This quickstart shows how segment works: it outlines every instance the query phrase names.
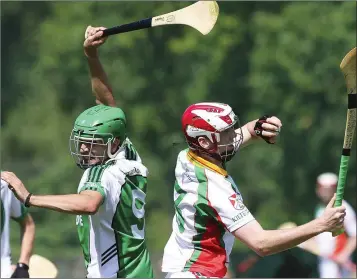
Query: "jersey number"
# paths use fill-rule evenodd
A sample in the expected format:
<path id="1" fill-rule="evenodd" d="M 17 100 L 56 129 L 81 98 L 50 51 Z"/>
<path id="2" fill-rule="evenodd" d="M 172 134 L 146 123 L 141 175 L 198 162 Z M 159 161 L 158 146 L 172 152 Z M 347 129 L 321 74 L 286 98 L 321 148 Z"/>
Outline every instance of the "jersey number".
<path id="1" fill-rule="evenodd" d="M 143 222 L 143 226 L 141 230 L 140 230 L 136 224 L 131 226 L 132 233 L 135 238 L 140 239 L 144 239 L 145 227 L 145 218 L 144 220 L 145 211 L 144 207 L 145 203 L 146 194 L 142 191 L 139 189 L 134 189 L 136 190 L 132 190 L 132 209 L 134 216 L 142 222 Z M 142 205 L 139 209 L 137 206 L 137 200 Z M 143 220 L 141 221 L 142 218 Z"/>

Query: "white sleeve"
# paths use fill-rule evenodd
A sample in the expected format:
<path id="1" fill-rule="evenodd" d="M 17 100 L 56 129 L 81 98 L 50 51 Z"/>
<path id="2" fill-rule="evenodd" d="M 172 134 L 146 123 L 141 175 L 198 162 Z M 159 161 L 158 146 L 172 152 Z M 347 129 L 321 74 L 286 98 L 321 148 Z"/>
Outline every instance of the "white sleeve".
<path id="1" fill-rule="evenodd" d="M 353 208 L 345 201 L 344 200 L 343 204 L 346 208 L 346 214 L 344 224 L 345 230 L 349 237 L 354 237 L 356 236 L 356 214 Z"/>
<path id="2" fill-rule="evenodd" d="M 207 178 L 208 182 L 208 198 L 211 205 L 217 213 L 217 217 L 220 222 L 224 224 L 228 231 L 233 232 L 239 228 L 250 222 L 255 219 L 243 202 L 243 199 L 239 191 L 233 187 L 231 183 L 222 176 L 209 171 L 206 171 Z"/>
<path id="3" fill-rule="evenodd" d="M 26 207 L 15 197 L 13 193 L 11 193 L 11 207 L 10 214 L 11 218 L 15 219 L 16 220 L 21 220 L 27 215 L 28 211 Z"/>
<path id="4" fill-rule="evenodd" d="M 8 186 L 8 184 L 5 180 L 1 179 L 1 188 L 9 187 Z"/>
<path id="5" fill-rule="evenodd" d="M 6 187 L 6 191 L 9 191 L 10 201 L 10 217 L 16 220 L 21 220 L 25 217 L 28 212 L 26 207 L 17 199 L 13 193 L 8 187 L 8 183 L 5 181 L 1 179 L 1 187 Z"/>

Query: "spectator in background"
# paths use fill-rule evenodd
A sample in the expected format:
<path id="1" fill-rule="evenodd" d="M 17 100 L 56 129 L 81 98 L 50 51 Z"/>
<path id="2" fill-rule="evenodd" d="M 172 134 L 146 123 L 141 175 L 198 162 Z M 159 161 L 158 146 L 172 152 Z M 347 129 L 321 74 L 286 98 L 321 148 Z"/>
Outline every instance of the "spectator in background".
<path id="1" fill-rule="evenodd" d="M 321 278 L 348 278 L 351 276 L 349 271 L 342 266 L 351 261 L 352 255 L 356 248 L 356 215 L 354 210 L 349 203 L 343 200 L 343 205 L 346 209 L 346 214 L 344 222 L 344 227 L 345 233 L 341 234 L 334 238 L 331 233 L 325 232 L 316 236 L 315 239 L 319 249 L 324 256 L 332 256 L 335 261 L 325 258 L 327 257 L 320 257 L 318 269 Z M 317 206 L 315 212 L 315 218 L 318 218 L 323 212 L 327 203 L 330 201 L 336 190 L 338 179 L 337 175 L 333 173 L 328 172 L 320 174 L 317 178 L 317 183 L 316 192 L 320 202 Z"/>

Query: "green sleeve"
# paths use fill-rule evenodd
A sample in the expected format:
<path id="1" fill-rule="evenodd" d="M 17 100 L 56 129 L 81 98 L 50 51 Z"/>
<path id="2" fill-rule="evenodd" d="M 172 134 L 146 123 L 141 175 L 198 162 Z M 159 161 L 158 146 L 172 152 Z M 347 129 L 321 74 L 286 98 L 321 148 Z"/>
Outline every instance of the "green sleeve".
<path id="1" fill-rule="evenodd" d="M 104 189 L 100 182 L 85 182 L 81 189 L 80 189 L 78 193 L 79 193 L 86 190 L 96 191 L 98 192 L 102 195 L 103 199 L 103 203 L 106 197 L 106 194 Z"/>

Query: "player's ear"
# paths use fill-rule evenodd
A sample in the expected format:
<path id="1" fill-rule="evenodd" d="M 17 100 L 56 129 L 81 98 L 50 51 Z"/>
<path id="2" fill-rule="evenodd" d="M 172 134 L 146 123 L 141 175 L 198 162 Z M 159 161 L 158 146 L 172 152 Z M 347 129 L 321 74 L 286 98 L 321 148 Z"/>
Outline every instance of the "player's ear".
<path id="1" fill-rule="evenodd" d="M 199 137 L 198 140 L 198 142 L 201 147 L 206 149 L 210 149 L 211 147 L 211 142 L 205 137 Z"/>

